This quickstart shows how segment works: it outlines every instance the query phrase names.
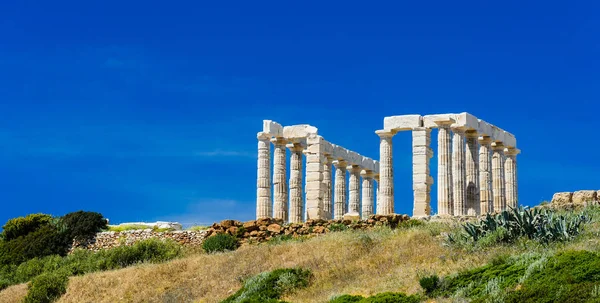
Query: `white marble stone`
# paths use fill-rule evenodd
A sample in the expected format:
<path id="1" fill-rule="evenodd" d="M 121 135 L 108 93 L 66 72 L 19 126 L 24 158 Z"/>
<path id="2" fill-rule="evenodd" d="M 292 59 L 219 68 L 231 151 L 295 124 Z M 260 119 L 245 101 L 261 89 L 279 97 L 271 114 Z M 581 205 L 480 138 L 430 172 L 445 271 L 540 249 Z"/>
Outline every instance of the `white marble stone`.
<path id="1" fill-rule="evenodd" d="M 384 129 L 395 130 L 393 131 L 411 130 L 416 127 L 422 127 L 422 119 L 421 115 L 401 115 L 399 116 L 392 116 L 384 118 Z"/>

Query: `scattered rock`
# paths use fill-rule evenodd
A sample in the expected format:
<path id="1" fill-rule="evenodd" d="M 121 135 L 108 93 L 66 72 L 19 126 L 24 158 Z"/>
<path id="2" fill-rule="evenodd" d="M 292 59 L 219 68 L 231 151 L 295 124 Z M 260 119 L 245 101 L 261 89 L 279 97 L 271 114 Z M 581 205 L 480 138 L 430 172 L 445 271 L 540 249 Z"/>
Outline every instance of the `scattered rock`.
<path id="1" fill-rule="evenodd" d="M 557 204 L 565 204 L 572 203 L 572 201 L 573 193 L 569 192 L 558 192 L 560 193 L 555 193 L 552 199 L 552 202 L 550 203 Z"/>

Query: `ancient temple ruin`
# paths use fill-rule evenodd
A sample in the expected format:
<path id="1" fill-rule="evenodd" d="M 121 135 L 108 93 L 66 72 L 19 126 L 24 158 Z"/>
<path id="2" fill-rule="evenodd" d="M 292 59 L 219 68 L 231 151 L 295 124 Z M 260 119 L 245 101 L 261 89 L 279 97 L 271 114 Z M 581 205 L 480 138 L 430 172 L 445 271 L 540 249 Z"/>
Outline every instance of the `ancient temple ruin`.
<path id="1" fill-rule="evenodd" d="M 414 200 L 413 217 L 426 217 L 431 215 L 431 190 L 434 180 L 430 173 L 430 160 L 434 154 L 431 144 L 431 130 L 438 128 L 437 216 L 475 216 L 518 206 L 516 155 L 520 152 L 516 147 L 515 136 L 468 113 L 461 114 L 407 115 L 385 117 L 383 129 L 375 132 L 380 138 L 380 162 L 331 143 L 318 134 L 317 128 L 309 125 L 284 126 L 269 120 L 263 121 L 263 129 L 258 136 L 257 218 L 272 217 L 295 223 L 310 219 L 339 219 L 348 213 L 365 218 L 373 213 L 385 215 L 394 213 L 394 184 L 392 139 L 399 131 L 412 131 L 413 183 Z M 290 176 L 288 185 L 287 174 L 288 165 L 286 148 L 290 150 L 291 156 L 289 163 Z M 303 170 L 303 157 L 306 157 L 306 168 Z M 306 179 L 306 185 L 303 192 L 303 174 Z M 273 158 L 271 162 L 271 143 L 274 149 Z"/>

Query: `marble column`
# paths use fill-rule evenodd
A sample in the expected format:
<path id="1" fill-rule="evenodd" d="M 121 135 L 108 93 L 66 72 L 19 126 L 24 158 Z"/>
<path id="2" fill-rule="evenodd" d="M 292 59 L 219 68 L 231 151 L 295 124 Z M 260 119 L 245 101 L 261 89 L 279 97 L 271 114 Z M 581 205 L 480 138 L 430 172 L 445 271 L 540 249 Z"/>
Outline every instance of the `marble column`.
<path id="1" fill-rule="evenodd" d="M 518 205 L 518 197 L 517 174 L 517 166 L 516 157 L 520 152 L 520 150 L 510 147 L 512 148 L 505 148 L 504 152 L 506 156 L 504 164 L 505 174 L 505 180 L 506 202 L 507 207 L 516 208 Z"/>
<path id="2" fill-rule="evenodd" d="M 289 143 L 287 146 L 291 153 L 290 164 L 289 197 L 290 202 L 289 221 L 291 223 L 300 223 L 303 221 L 304 207 L 302 181 L 303 177 L 303 155 L 302 151 L 304 150 L 303 146 L 297 143 Z"/>
<path id="3" fill-rule="evenodd" d="M 346 184 L 347 180 L 346 176 L 346 172 L 347 162 L 342 160 L 332 162 L 336 169 L 335 176 L 335 183 L 334 206 L 334 219 L 342 219 L 344 214 L 346 213 L 346 188 L 347 190 Z"/>
<path id="4" fill-rule="evenodd" d="M 479 159 L 480 179 L 479 183 L 480 187 L 480 214 L 484 214 L 491 213 L 493 209 L 492 175 L 491 150 L 490 144 L 492 139 L 488 136 L 480 136 L 478 139 L 480 145 L 479 150 Z"/>
<path id="5" fill-rule="evenodd" d="M 305 220 L 325 219 L 324 204 L 323 200 L 325 192 L 325 184 L 323 183 L 324 163 L 326 162 L 325 151 L 325 147 L 327 143 L 322 137 L 315 134 L 311 134 L 306 138 L 307 146 L 305 151 L 306 159 L 306 164 L 305 209 Z"/>
<path id="6" fill-rule="evenodd" d="M 433 179 L 430 175 L 430 160 L 433 156 L 433 151 L 430 146 L 431 144 L 431 128 L 419 127 L 412 130 L 413 172 L 413 217 L 428 217 L 431 213 L 431 186 L 433 183 Z"/>
<path id="7" fill-rule="evenodd" d="M 438 183 L 437 187 L 438 193 L 438 215 L 453 215 L 452 167 L 451 141 L 450 128 L 451 121 L 438 121 L 437 123 L 439 127 L 438 132 Z"/>
<path id="8" fill-rule="evenodd" d="M 493 153 L 492 156 L 492 179 L 493 201 L 493 211 L 496 212 L 502 211 L 506 209 L 505 181 L 504 170 L 504 153 L 503 155 L 504 147 L 502 142 L 492 142 L 491 145 Z"/>
<path id="9" fill-rule="evenodd" d="M 271 135 L 262 132 L 257 133 L 258 145 L 257 182 L 257 200 L 256 219 L 272 217 L 271 178 L 271 160 L 270 144 Z"/>
<path id="10" fill-rule="evenodd" d="M 326 161 L 323 168 L 323 182 L 325 190 L 323 197 L 324 209 L 324 215 L 326 219 L 333 219 L 333 195 L 332 191 L 333 189 L 332 185 L 333 175 L 332 165 L 333 159 L 331 156 L 327 155 L 326 157 Z"/>
<path id="11" fill-rule="evenodd" d="M 360 174 L 362 178 L 362 199 L 361 218 L 366 219 L 373 214 L 374 208 L 374 194 L 373 179 L 374 175 L 372 171 L 368 170 L 362 170 Z"/>
<path id="12" fill-rule="evenodd" d="M 380 138 L 380 175 L 378 204 L 377 209 L 379 214 L 385 215 L 394 213 L 394 195 L 393 160 L 392 139 L 396 132 L 389 130 L 380 130 L 375 132 Z"/>
<path id="13" fill-rule="evenodd" d="M 283 138 L 280 137 L 271 139 L 271 141 L 274 145 L 274 157 L 273 174 L 274 218 L 278 219 L 287 220 L 288 218 L 288 188 L 286 178 L 286 159 L 287 161 L 286 146 L 287 141 Z"/>
<path id="14" fill-rule="evenodd" d="M 466 201 L 467 215 L 472 216 L 480 215 L 480 204 L 479 165 L 478 135 L 475 130 L 470 130 L 466 132 Z"/>
<path id="15" fill-rule="evenodd" d="M 467 214 L 466 201 L 466 163 L 465 146 L 465 128 L 452 128 L 453 133 L 452 148 L 452 164 L 453 192 L 454 214 L 456 216 L 463 216 Z"/>
<path id="16" fill-rule="evenodd" d="M 375 173 L 374 178 L 376 185 L 375 207 L 375 214 L 381 213 L 380 206 L 379 198 L 380 200 L 380 190 L 379 192 L 380 187 L 379 185 L 380 179 L 380 175 Z"/>
<path id="17" fill-rule="evenodd" d="M 357 165 L 353 165 L 348 167 L 350 173 L 349 184 L 349 208 L 348 213 L 355 213 L 360 214 L 360 176 L 361 168 Z"/>

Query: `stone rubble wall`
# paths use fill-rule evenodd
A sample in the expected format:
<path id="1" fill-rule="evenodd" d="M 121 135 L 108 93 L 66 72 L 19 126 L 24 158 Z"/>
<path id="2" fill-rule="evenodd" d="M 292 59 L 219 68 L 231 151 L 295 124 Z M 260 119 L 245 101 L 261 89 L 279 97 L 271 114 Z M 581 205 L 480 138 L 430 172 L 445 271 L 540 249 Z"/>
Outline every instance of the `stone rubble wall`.
<path id="1" fill-rule="evenodd" d="M 395 229 L 399 223 L 410 219 L 409 215 L 392 214 L 390 215 L 372 215 L 366 220 L 358 220 L 359 216 L 344 216 L 344 219 L 330 220 L 320 220 L 322 219 L 308 220 L 303 223 L 295 223 L 284 225 L 282 219 L 265 218 L 244 222 L 233 220 L 224 220 L 219 223 L 215 223 L 207 230 L 207 237 L 224 233 L 237 236 L 241 244 L 265 242 L 275 237 L 288 235 L 293 237 L 304 236 L 312 236 L 324 234 L 343 227 L 341 225 L 353 230 L 365 230 L 373 228 L 377 226 L 388 226 Z"/>
<path id="2" fill-rule="evenodd" d="M 570 204 L 578 204 L 595 203 L 600 202 L 600 190 L 581 190 L 574 192 L 559 192 L 554 194 L 552 199 L 551 204 L 559 205 Z"/>
<path id="3" fill-rule="evenodd" d="M 308 220 L 303 223 L 296 223 L 286 224 L 280 219 L 266 218 L 244 222 L 233 220 L 224 220 L 219 223 L 214 223 L 209 229 L 201 231 L 180 231 L 156 232 L 149 229 L 118 232 L 99 232 L 95 238 L 84 243 L 73 242 L 71 251 L 78 248 L 94 251 L 113 248 L 123 245 L 130 246 L 142 240 L 153 238 L 173 240 L 185 246 L 200 246 L 205 238 L 224 233 L 236 236 L 242 244 L 258 243 L 267 241 L 277 236 L 287 235 L 295 237 L 302 236 L 313 236 L 320 235 L 343 228 L 354 230 L 365 230 L 380 226 L 388 226 L 395 229 L 400 223 L 411 219 L 408 215 L 393 214 L 387 215 L 372 215 L 366 220 L 359 220 L 359 215 L 344 215 L 344 219 L 330 220 Z"/>
<path id="4" fill-rule="evenodd" d="M 114 232 L 110 231 L 97 233 L 95 238 L 83 243 L 74 242 L 71 250 L 72 252 L 75 248 L 79 248 L 96 251 L 113 248 L 123 245 L 130 246 L 140 241 L 152 238 L 173 240 L 178 243 L 185 246 L 194 246 L 201 245 L 202 241 L 206 238 L 207 230 L 199 231 L 175 231 L 157 232 L 150 229 L 145 229 L 143 230 L 131 230 L 119 232 Z"/>

